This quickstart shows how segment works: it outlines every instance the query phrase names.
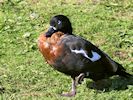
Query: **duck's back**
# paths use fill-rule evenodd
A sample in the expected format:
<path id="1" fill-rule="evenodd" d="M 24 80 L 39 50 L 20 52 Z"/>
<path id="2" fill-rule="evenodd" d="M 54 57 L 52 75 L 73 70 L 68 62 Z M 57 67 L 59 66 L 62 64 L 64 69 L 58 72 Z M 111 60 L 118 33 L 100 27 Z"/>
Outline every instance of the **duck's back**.
<path id="1" fill-rule="evenodd" d="M 99 73 L 103 73 L 106 68 L 100 60 L 101 60 L 105 57 L 101 51 L 96 52 L 98 51 L 96 50 L 100 50 L 96 47 L 93 47 L 94 45 L 87 41 L 77 36 L 71 35 L 64 35 L 64 36 L 61 40 L 59 44 L 61 44 L 63 47 L 63 53 L 61 59 L 62 60 L 57 60 L 56 64 L 58 64 L 57 67 L 59 66 L 63 69 L 64 73 L 69 74 L 78 74 L 84 72 L 90 72 Z"/>

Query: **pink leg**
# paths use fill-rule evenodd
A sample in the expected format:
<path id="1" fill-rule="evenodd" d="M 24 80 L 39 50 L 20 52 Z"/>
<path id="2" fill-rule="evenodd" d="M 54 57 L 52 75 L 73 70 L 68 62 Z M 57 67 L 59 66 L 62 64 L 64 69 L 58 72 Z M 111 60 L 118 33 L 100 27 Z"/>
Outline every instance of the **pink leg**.
<path id="1" fill-rule="evenodd" d="M 86 74 L 82 73 L 77 77 L 76 78 L 76 85 L 81 84 L 85 76 L 85 75 Z"/>
<path id="2" fill-rule="evenodd" d="M 72 78 L 72 88 L 70 92 L 66 93 L 63 93 L 60 95 L 64 96 L 71 97 L 76 95 L 76 86 L 79 84 L 81 84 L 85 76 L 84 72 L 83 74 L 82 72 L 78 77 L 74 78 L 76 77 Z"/>
<path id="3" fill-rule="evenodd" d="M 71 97 L 76 95 L 76 82 L 75 78 L 72 78 L 72 88 L 70 92 L 66 93 L 62 93 L 61 96 L 64 96 Z"/>

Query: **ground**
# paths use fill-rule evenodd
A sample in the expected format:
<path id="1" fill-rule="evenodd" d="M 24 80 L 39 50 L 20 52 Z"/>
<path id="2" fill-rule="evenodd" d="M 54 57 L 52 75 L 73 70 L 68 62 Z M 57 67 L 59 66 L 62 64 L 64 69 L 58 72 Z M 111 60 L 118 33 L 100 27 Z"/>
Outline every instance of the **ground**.
<path id="1" fill-rule="evenodd" d="M 63 14 L 69 17 L 72 23 L 73 27 L 73 33 L 83 37 L 99 47 L 99 48 L 105 52 L 113 59 L 123 65 L 127 72 L 133 74 L 133 0 L 57 0 L 0 0 L 0 100 L 44 100 L 44 98 L 50 100 L 58 100 L 56 99 L 66 100 L 70 98 L 62 97 L 59 95 L 62 91 L 66 91 L 70 90 L 71 82 L 70 77 L 67 76 L 52 69 L 45 61 L 42 56 L 39 52 L 37 46 L 37 39 L 40 33 L 46 30 L 49 26 L 49 21 L 52 16 L 59 14 Z M 77 95 L 70 99 L 77 100 L 132 100 L 133 96 L 133 80 L 120 78 L 116 76 L 117 77 L 111 77 L 109 81 L 112 85 L 106 89 L 102 90 L 98 90 L 89 88 L 90 83 L 91 84 L 92 80 L 88 79 L 84 80 L 83 84 L 78 85 L 77 91 Z"/>

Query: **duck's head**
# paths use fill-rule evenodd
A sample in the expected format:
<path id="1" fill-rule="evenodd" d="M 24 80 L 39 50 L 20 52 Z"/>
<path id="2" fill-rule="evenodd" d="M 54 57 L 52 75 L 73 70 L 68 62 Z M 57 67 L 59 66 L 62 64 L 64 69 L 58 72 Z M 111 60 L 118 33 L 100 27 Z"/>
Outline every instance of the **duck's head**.
<path id="1" fill-rule="evenodd" d="M 52 34 L 59 31 L 64 33 L 65 34 L 72 34 L 72 28 L 70 20 L 65 16 L 63 15 L 57 15 L 53 17 L 52 18 L 50 21 L 50 26 L 48 30 L 45 34 L 46 37 L 51 37 Z"/>

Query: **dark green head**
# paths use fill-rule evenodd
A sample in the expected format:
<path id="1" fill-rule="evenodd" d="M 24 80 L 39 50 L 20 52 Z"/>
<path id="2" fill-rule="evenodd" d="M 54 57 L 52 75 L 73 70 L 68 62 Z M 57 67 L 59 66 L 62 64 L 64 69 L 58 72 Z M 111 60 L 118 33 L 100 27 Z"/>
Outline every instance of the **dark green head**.
<path id="1" fill-rule="evenodd" d="M 53 17 L 52 18 L 50 21 L 50 26 L 48 30 L 45 35 L 47 36 L 45 37 L 49 37 L 54 33 L 60 31 L 64 33 L 65 34 L 72 34 L 72 28 L 70 20 L 65 16 L 63 15 L 57 15 Z"/>

